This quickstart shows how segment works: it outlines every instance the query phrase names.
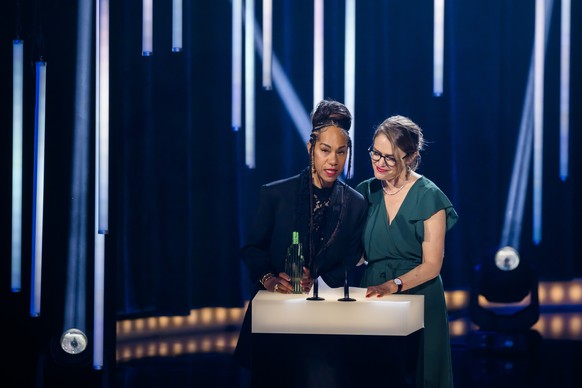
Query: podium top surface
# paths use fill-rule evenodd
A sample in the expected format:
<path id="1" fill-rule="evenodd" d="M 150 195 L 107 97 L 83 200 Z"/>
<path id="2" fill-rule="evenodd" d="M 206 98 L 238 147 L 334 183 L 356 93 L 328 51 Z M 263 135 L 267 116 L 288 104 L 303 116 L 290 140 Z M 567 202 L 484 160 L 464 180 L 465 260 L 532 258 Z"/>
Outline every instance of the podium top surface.
<path id="1" fill-rule="evenodd" d="M 366 288 L 349 287 L 349 296 L 356 301 L 337 301 L 345 296 L 343 287 L 337 288 L 329 288 L 320 280 L 320 287 L 318 296 L 325 298 L 319 302 L 306 299 L 312 295 L 300 294 L 286 294 L 274 293 L 262 290 L 255 295 L 252 302 L 252 333 L 302 334 L 368 335 L 406 336 L 424 327 L 424 295 L 390 295 L 379 298 L 375 297 L 369 298 L 365 297 Z"/>

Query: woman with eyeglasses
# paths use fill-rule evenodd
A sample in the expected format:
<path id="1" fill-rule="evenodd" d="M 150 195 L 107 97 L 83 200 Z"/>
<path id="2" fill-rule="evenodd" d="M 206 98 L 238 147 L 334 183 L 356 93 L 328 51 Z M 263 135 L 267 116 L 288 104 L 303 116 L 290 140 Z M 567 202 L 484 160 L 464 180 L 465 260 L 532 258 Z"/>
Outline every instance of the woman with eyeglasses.
<path id="1" fill-rule="evenodd" d="M 443 285 L 440 273 L 444 258 L 445 234 L 456 223 L 458 216 L 447 196 L 432 181 L 416 172 L 421 160 L 420 152 L 425 145 L 421 128 L 409 118 L 397 115 L 388 118 L 374 131 L 373 142 L 369 150 L 374 177 L 361 182 L 356 188 L 370 203 L 369 214 L 363 235 L 366 266 L 361 282 L 361 287 L 367 287 L 366 297 L 379 297 L 392 294 L 424 294 L 424 327 L 417 371 L 417 385 L 424 387 L 453 387 L 453 381 L 448 318 Z"/>
<path id="2" fill-rule="evenodd" d="M 320 276 L 329 287 L 339 287 L 344 285 L 346 269 L 354 268 L 363 254 L 361 235 L 366 218 L 368 205 L 360 193 L 339 179 L 347 160 L 351 160 L 352 144 L 348 132 L 351 126 L 352 116 L 345 105 L 333 100 L 327 99 L 317 104 L 311 115 L 312 129 L 307 145 L 309 165 L 297 175 L 263 185 L 260 190 L 258 206 L 254 222 L 241 248 L 242 259 L 247 267 L 253 286 L 253 297 L 260 290 L 287 294 L 293 292 L 289 274 L 285 272 L 285 261 L 288 247 L 292 244 L 292 237 L 296 231 L 302 246 L 305 264 L 301 285 L 304 293 L 309 293 L 315 279 Z M 250 368 L 250 346 L 251 308 L 250 303 L 247 308 L 234 356 L 241 365 Z M 349 178 L 351 166 L 348 161 L 347 178 Z"/>

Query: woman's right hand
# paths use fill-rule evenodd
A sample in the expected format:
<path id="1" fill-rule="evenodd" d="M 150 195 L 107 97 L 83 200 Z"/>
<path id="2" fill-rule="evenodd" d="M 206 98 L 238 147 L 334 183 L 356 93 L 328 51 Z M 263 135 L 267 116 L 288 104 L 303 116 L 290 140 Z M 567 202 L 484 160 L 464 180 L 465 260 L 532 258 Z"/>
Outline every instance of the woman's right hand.
<path id="1" fill-rule="evenodd" d="M 282 272 L 277 276 L 275 276 L 267 280 L 265 288 L 271 292 L 287 294 L 292 293 L 293 289 L 290 283 L 290 277 L 286 273 Z"/>

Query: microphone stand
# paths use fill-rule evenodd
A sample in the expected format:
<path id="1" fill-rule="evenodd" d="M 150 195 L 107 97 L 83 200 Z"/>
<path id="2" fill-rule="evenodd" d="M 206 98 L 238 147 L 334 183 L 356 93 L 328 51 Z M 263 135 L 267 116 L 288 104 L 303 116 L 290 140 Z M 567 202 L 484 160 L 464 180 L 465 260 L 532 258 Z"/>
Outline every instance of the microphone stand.
<path id="1" fill-rule="evenodd" d="M 312 301 L 319 301 L 326 300 L 322 297 L 319 297 L 318 292 L 318 277 L 320 276 L 318 276 L 314 279 L 313 288 L 313 296 L 307 298 L 307 300 Z"/>
<path id="2" fill-rule="evenodd" d="M 338 301 L 345 302 L 352 302 L 357 300 L 355 299 L 350 297 L 349 294 L 348 274 L 348 271 L 346 266 L 345 270 L 344 289 L 344 296 L 343 298 L 339 298 Z"/>

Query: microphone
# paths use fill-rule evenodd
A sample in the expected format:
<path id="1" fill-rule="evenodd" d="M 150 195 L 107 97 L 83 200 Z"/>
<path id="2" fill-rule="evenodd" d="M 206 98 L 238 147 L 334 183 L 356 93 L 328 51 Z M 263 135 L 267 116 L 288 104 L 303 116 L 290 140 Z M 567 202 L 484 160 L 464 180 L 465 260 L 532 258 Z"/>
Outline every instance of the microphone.
<path id="1" fill-rule="evenodd" d="M 343 298 L 339 298 L 338 301 L 345 302 L 349 302 L 356 301 L 356 299 L 350 297 L 349 294 L 348 272 L 347 266 L 345 266 L 345 270 L 344 287 L 344 296 Z"/>
<path id="2" fill-rule="evenodd" d="M 312 296 L 307 298 L 307 300 L 312 301 L 319 301 L 326 300 L 322 297 L 319 297 L 318 292 L 318 279 L 319 277 L 318 272 L 316 269 L 313 273 L 315 274 L 313 286 L 313 294 Z"/>

